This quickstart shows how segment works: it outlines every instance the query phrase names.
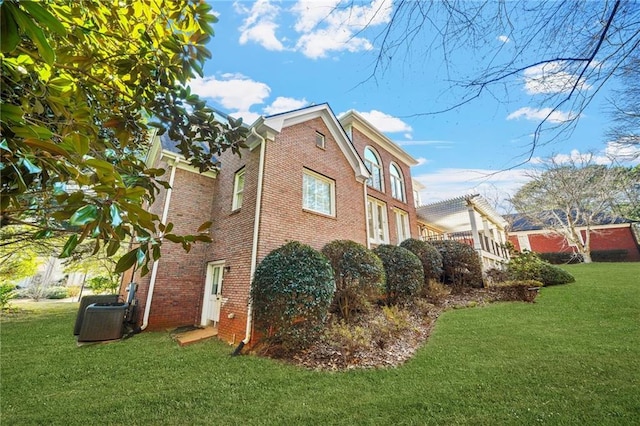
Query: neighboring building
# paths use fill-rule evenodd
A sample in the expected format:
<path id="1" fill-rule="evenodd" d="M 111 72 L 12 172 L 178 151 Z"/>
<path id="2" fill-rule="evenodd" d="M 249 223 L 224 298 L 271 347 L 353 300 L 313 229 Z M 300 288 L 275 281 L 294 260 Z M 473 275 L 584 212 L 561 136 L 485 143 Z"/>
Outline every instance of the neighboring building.
<path id="1" fill-rule="evenodd" d="M 638 242 L 638 235 L 634 227 L 638 224 L 626 219 L 601 215 L 597 217 L 595 223 L 589 227 L 591 235 L 590 247 L 594 261 L 603 260 L 640 261 L 640 248 Z M 563 235 L 532 222 L 521 214 L 507 215 L 507 220 L 511 223 L 508 233 L 510 241 L 518 251 L 527 250 L 538 253 L 577 253 L 577 247 L 569 242 Z M 586 226 L 578 226 L 582 240 L 586 240 Z"/>
<path id="2" fill-rule="evenodd" d="M 505 245 L 507 241 L 506 231 L 507 221 L 489 205 L 487 201 L 479 195 L 468 195 L 418 207 L 418 219 L 420 230 L 420 238 L 425 241 L 446 240 L 456 240 L 474 247 L 482 260 L 483 270 L 499 267 L 509 260 L 509 253 Z"/>
<path id="3" fill-rule="evenodd" d="M 251 281 L 257 264 L 271 251 L 294 239 L 320 250 L 328 242 L 339 239 L 353 240 L 369 247 L 384 243 L 397 244 L 406 238 L 419 236 L 410 166 L 417 164 L 415 160 L 355 112 L 348 112 L 339 121 L 326 103 L 258 119 L 251 127 L 246 150 L 239 156 L 224 152 L 220 158 L 221 166 L 219 173 L 200 174 L 185 162 L 166 137 L 158 138 L 149 156 L 149 165 L 166 168 L 171 189 L 161 193 L 150 209 L 166 222 L 174 222 L 176 233 L 191 234 L 204 222 L 213 221 L 210 233 L 212 244 L 195 244 L 188 255 L 179 245 L 164 244 L 162 258 L 153 264 L 150 275 L 137 277 L 140 320 L 143 328 L 161 329 L 186 325 L 217 325 L 220 338 L 232 343 L 249 342 L 252 333 L 249 297 Z"/>

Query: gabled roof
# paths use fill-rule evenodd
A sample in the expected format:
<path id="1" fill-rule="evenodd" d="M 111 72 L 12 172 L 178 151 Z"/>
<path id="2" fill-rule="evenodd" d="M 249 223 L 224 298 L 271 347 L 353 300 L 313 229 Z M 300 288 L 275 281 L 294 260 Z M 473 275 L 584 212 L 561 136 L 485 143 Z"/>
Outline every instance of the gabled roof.
<path id="1" fill-rule="evenodd" d="M 471 230 L 471 225 L 469 215 L 469 206 L 473 206 L 474 210 L 485 216 L 500 228 L 504 229 L 507 225 L 507 221 L 497 212 L 489 204 L 484 198 L 477 194 L 462 196 L 418 207 L 417 211 L 419 219 L 427 223 L 435 226 L 446 232 L 458 232 Z"/>
<path id="2" fill-rule="evenodd" d="M 553 227 L 558 227 L 551 215 L 554 211 L 541 212 L 539 216 L 539 221 L 534 221 L 531 218 L 521 214 L 510 214 L 505 216 L 509 224 L 509 230 L 512 232 L 521 232 L 542 230 Z M 632 223 L 633 221 L 620 217 L 608 215 L 602 213 L 595 216 L 591 224 L 593 226 L 624 224 Z M 567 217 L 564 211 L 558 210 L 554 212 L 566 225 Z M 582 218 L 576 219 L 576 215 L 573 211 L 573 219 L 576 226 L 587 226 Z"/>
<path id="3" fill-rule="evenodd" d="M 253 123 L 251 127 L 257 132 L 272 139 L 285 128 L 317 118 L 321 118 L 329 130 L 347 160 L 355 172 L 356 178 L 362 181 L 366 180 L 370 175 L 365 165 L 345 131 L 328 104 L 323 103 L 265 117 L 261 117 Z M 250 139 L 247 143 L 250 147 L 256 142 Z"/>
<path id="4" fill-rule="evenodd" d="M 416 160 L 399 146 L 377 129 L 356 111 L 350 110 L 338 118 L 343 127 L 353 126 L 391 153 L 397 158 L 410 166 L 414 166 L 418 164 L 418 161 Z"/>

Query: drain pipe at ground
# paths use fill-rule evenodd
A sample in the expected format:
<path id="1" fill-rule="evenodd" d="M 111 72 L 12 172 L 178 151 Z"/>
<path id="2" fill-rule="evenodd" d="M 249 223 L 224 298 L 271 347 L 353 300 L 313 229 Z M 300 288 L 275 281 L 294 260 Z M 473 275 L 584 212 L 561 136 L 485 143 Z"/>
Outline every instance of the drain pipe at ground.
<path id="1" fill-rule="evenodd" d="M 159 265 L 159 260 L 153 262 L 148 290 L 142 324 L 138 331 L 142 331 L 147 328 L 150 314 L 151 303 L 153 298 L 153 294 Z M 180 160 L 176 156 L 173 160 L 171 173 L 169 181 L 169 188 L 167 189 L 165 201 L 162 214 L 161 223 L 165 224 L 167 220 L 172 192 L 177 166 Z M 161 234 L 160 238 L 162 238 Z"/>
<path id="2" fill-rule="evenodd" d="M 258 181 L 256 199 L 256 207 L 254 219 L 253 239 L 252 246 L 251 267 L 250 272 L 251 282 L 253 282 L 254 274 L 256 269 L 257 263 L 258 237 L 261 207 L 261 202 L 263 182 L 266 142 L 265 138 L 258 134 L 254 127 L 251 128 L 251 133 L 260 139 L 260 152 L 258 176 Z M 240 354 L 244 346 L 250 342 L 252 330 L 252 315 L 253 308 L 251 299 L 248 301 L 245 337 L 231 355 L 236 356 Z"/>

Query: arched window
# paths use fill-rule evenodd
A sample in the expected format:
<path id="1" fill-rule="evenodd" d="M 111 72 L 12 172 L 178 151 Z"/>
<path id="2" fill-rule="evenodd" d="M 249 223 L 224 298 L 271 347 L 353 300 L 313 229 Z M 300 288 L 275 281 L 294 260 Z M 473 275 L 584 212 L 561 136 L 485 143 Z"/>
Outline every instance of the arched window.
<path id="1" fill-rule="evenodd" d="M 403 178 L 402 173 L 397 165 L 391 163 L 390 168 L 390 173 L 391 187 L 392 197 L 396 199 L 401 201 L 406 202 L 405 191 L 405 187 Z"/>
<path id="2" fill-rule="evenodd" d="M 365 150 L 365 164 L 371 175 L 367 182 L 369 186 L 379 191 L 383 191 L 383 178 L 382 165 L 380 160 L 377 154 L 373 148 L 367 147 Z"/>

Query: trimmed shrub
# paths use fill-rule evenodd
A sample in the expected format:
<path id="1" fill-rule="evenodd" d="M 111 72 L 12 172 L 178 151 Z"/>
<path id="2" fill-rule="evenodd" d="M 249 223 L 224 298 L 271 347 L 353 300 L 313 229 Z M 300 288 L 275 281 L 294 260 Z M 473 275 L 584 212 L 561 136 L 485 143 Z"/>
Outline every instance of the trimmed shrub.
<path id="1" fill-rule="evenodd" d="M 67 287 L 61 286 L 51 286 L 47 288 L 46 293 L 46 298 L 49 299 L 63 299 L 69 297 L 68 294 L 69 295 Z"/>
<path id="2" fill-rule="evenodd" d="M 508 265 L 508 270 L 510 279 L 515 280 L 534 280 L 542 282 L 546 286 L 570 283 L 575 281 L 574 277 L 562 269 L 543 260 L 535 253 L 526 250 L 512 257 Z"/>
<path id="3" fill-rule="evenodd" d="M 557 266 L 545 263 L 541 267 L 539 280 L 546 286 L 559 285 L 575 282 L 575 278 L 571 274 Z"/>
<path id="4" fill-rule="evenodd" d="M 581 263 L 583 260 L 582 255 L 577 253 L 567 252 L 548 252 L 546 253 L 538 253 L 539 257 L 543 260 L 551 264 L 572 264 Z"/>
<path id="5" fill-rule="evenodd" d="M 335 285 L 333 271 L 327 259 L 321 253 L 308 246 L 295 241 L 290 242 L 268 254 L 257 267 L 251 289 L 255 323 L 256 327 L 263 332 L 267 340 L 280 346 L 284 351 L 293 351 L 307 347 L 317 338 L 321 330 L 335 292 Z"/>
<path id="6" fill-rule="evenodd" d="M 424 275 L 420 259 L 410 251 L 402 247 L 391 245 L 380 245 L 374 251 L 382 261 L 386 275 L 386 299 L 388 304 L 395 304 L 401 301 L 405 301 L 419 293 L 422 288 Z"/>
<path id="7" fill-rule="evenodd" d="M 441 254 L 434 246 L 427 242 L 411 238 L 402 242 L 400 246 L 407 249 L 416 255 L 420 260 L 423 266 L 424 280 L 425 284 L 432 280 L 440 280 L 443 269 L 443 259 Z"/>
<path id="8" fill-rule="evenodd" d="M 498 284 L 509 280 L 509 272 L 505 269 L 496 268 L 492 268 L 485 271 L 485 275 L 489 284 Z"/>
<path id="9" fill-rule="evenodd" d="M 4 310 L 4 309 L 8 307 L 10 300 L 16 297 L 17 293 L 16 292 L 16 286 L 11 283 L 2 283 L 0 286 L 0 309 Z"/>
<path id="10" fill-rule="evenodd" d="M 624 249 L 616 249 L 612 250 L 597 250 L 591 251 L 591 258 L 593 262 L 622 262 L 627 261 L 628 257 L 628 250 Z"/>
<path id="11" fill-rule="evenodd" d="M 466 244 L 453 240 L 444 240 L 440 241 L 433 241 L 431 244 L 439 251 L 443 258 L 443 282 L 447 285 L 479 288 L 483 287 L 482 268 L 479 256 L 474 248 Z"/>
<path id="12" fill-rule="evenodd" d="M 336 289 L 331 308 L 332 312 L 337 312 L 345 321 L 349 321 L 353 313 L 368 311 L 372 300 L 376 299 L 384 292 L 385 274 L 383 263 L 373 252 L 362 245 L 353 241 L 345 240 L 336 240 L 325 245 L 322 250 L 322 254 L 329 260 L 334 272 Z"/>

